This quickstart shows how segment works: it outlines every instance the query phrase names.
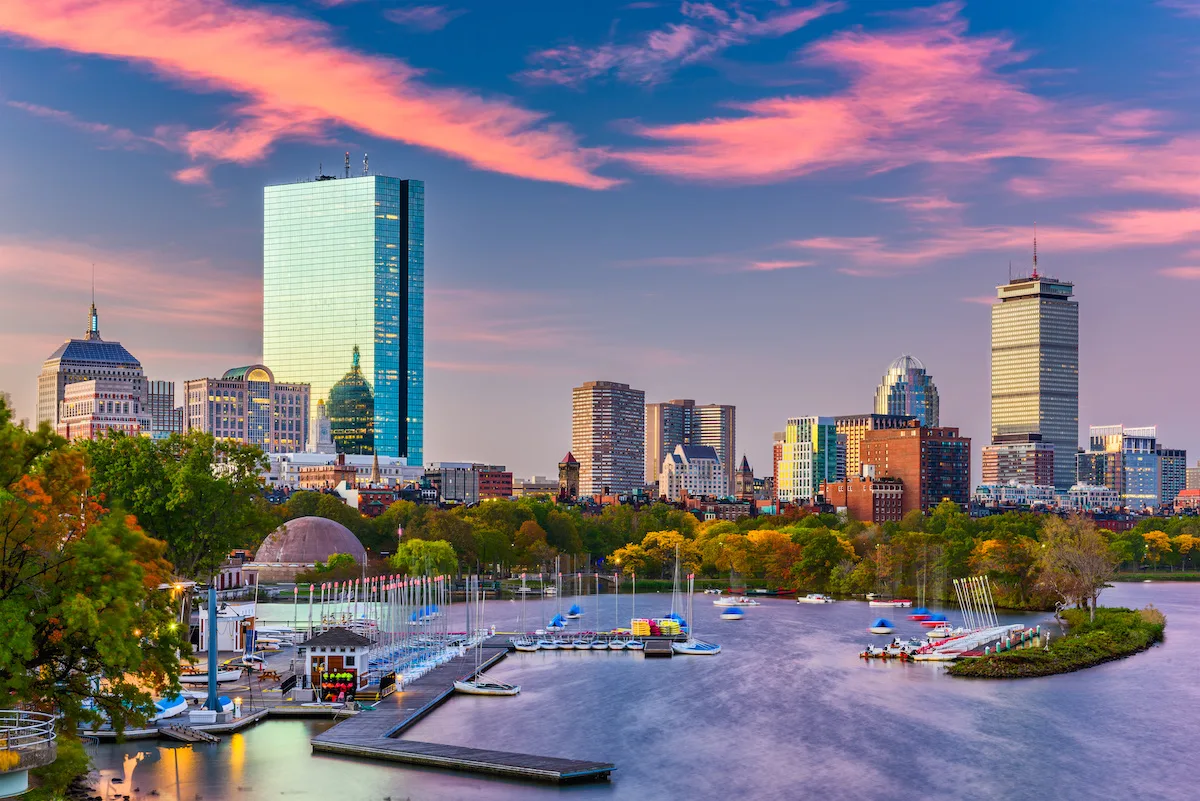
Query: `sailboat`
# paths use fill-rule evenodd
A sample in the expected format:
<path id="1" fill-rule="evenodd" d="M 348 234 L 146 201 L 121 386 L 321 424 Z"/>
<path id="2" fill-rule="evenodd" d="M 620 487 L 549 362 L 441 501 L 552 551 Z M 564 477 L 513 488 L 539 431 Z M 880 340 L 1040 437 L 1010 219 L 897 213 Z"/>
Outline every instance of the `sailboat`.
<path id="1" fill-rule="evenodd" d="M 632 588 L 631 599 L 632 603 L 631 620 L 631 633 L 632 631 L 632 620 L 636 618 L 636 573 L 631 573 L 632 583 Z M 628 650 L 640 651 L 644 651 L 645 643 L 634 636 L 625 643 Z"/>
<path id="2" fill-rule="evenodd" d="M 583 615 L 583 610 L 576 601 L 569 608 L 565 616 L 569 620 L 579 619 Z M 581 593 L 582 581 L 580 573 L 576 573 L 576 587 L 575 596 L 578 597 Z"/>
<path id="3" fill-rule="evenodd" d="M 596 627 L 597 631 L 594 635 L 589 645 L 590 649 L 597 650 L 606 650 L 608 646 L 606 642 L 599 637 L 600 620 L 599 583 L 599 575 L 597 571 L 595 575 L 596 603 Z"/>
<path id="4" fill-rule="evenodd" d="M 693 598 L 694 588 L 694 574 L 689 574 L 687 578 L 688 582 L 688 636 L 687 641 L 682 643 L 672 642 L 672 649 L 676 654 L 693 655 L 714 655 L 720 652 L 722 646 L 698 640 L 694 636 Z"/>
<path id="5" fill-rule="evenodd" d="M 623 639 L 617 630 L 620 628 L 619 623 L 619 574 L 614 574 L 614 635 L 608 644 L 609 649 L 618 651 L 627 649 L 627 641 Z"/>
<path id="6" fill-rule="evenodd" d="M 487 632 L 483 625 L 485 601 L 486 597 L 479 587 L 479 579 L 476 575 L 473 579 L 473 593 L 478 610 L 477 618 L 478 638 L 475 645 L 476 657 L 476 669 L 471 679 L 453 682 L 455 691 L 466 694 L 497 696 L 516 696 L 520 691 L 520 687 L 490 679 L 482 673 L 482 648 Z M 468 616 L 470 613 L 471 601 L 468 601 Z"/>
<path id="7" fill-rule="evenodd" d="M 528 635 L 528 628 L 526 614 L 526 593 L 521 593 L 521 606 L 519 622 L 519 635 L 512 639 L 512 644 L 517 651 L 528 652 L 538 651 L 538 643 Z M 522 588 L 525 587 L 526 574 L 521 574 Z"/>

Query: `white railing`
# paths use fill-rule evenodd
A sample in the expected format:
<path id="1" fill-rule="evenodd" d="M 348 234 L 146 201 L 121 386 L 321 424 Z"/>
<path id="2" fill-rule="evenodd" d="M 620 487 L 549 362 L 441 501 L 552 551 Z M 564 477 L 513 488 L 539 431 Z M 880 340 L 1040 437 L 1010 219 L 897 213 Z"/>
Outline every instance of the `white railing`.
<path id="1" fill-rule="evenodd" d="M 16 755 L 18 760 L 0 759 L 0 773 L 15 770 L 23 770 L 48 764 L 56 758 L 56 744 L 55 718 L 51 714 L 13 709 L 1 709 L 0 714 L 0 755 Z"/>

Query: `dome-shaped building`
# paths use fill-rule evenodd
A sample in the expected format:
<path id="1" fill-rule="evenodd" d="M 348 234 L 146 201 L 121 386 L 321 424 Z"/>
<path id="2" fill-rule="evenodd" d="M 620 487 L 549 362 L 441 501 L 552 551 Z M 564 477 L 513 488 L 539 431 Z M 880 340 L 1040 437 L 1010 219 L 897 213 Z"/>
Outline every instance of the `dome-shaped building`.
<path id="1" fill-rule="evenodd" d="M 366 455 L 374 453 L 374 399 L 371 386 L 361 371 L 359 347 L 355 345 L 353 349 L 351 370 L 333 385 L 329 393 L 328 412 L 332 436 L 337 452 L 341 453 Z"/>
<path id="2" fill-rule="evenodd" d="M 876 392 L 874 410 L 876 414 L 906 415 L 918 418 L 922 426 L 935 427 L 939 425 L 939 396 L 936 386 L 919 359 L 905 353 L 891 363 Z"/>
<path id="3" fill-rule="evenodd" d="M 307 516 L 288 521 L 266 537 L 256 553 L 253 564 L 263 581 L 289 581 L 318 561 L 327 561 L 332 555 L 340 553 L 350 554 L 360 565 L 366 561 L 368 555 L 363 545 L 350 530 L 338 522 L 314 516 Z"/>

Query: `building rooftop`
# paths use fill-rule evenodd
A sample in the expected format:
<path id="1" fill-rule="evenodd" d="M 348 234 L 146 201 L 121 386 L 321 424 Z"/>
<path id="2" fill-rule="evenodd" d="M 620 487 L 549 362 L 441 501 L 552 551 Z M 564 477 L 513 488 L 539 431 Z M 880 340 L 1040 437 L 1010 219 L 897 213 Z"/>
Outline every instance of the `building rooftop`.
<path id="1" fill-rule="evenodd" d="M 367 638 L 352 631 L 339 627 L 335 627 L 314 636 L 299 645 L 303 647 L 365 647 L 371 645 L 371 641 Z"/>
<path id="2" fill-rule="evenodd" d="M 63 360 L 68 361 L 118 364 L 137 368 L 141 367 L 140 362 L 118 342 L 109 342 L 98 339 L 72 339 L 63 343 L 47 360 Z"/>

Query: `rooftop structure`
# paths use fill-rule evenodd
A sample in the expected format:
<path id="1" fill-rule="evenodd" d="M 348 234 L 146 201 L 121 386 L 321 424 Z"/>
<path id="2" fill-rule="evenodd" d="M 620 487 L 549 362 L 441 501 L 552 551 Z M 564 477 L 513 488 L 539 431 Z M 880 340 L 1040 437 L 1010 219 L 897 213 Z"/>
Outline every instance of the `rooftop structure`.
<path id="1" fill-rule="evenodd" d="M 925 426 L 935 427 L 939 425 L 940 413 L 940 402 L 937 388 L 922 362 L 914 356 L 903 354 L 890 364 L 876 391 L 874 409 L 877 415 L 916 417 Z"/>

